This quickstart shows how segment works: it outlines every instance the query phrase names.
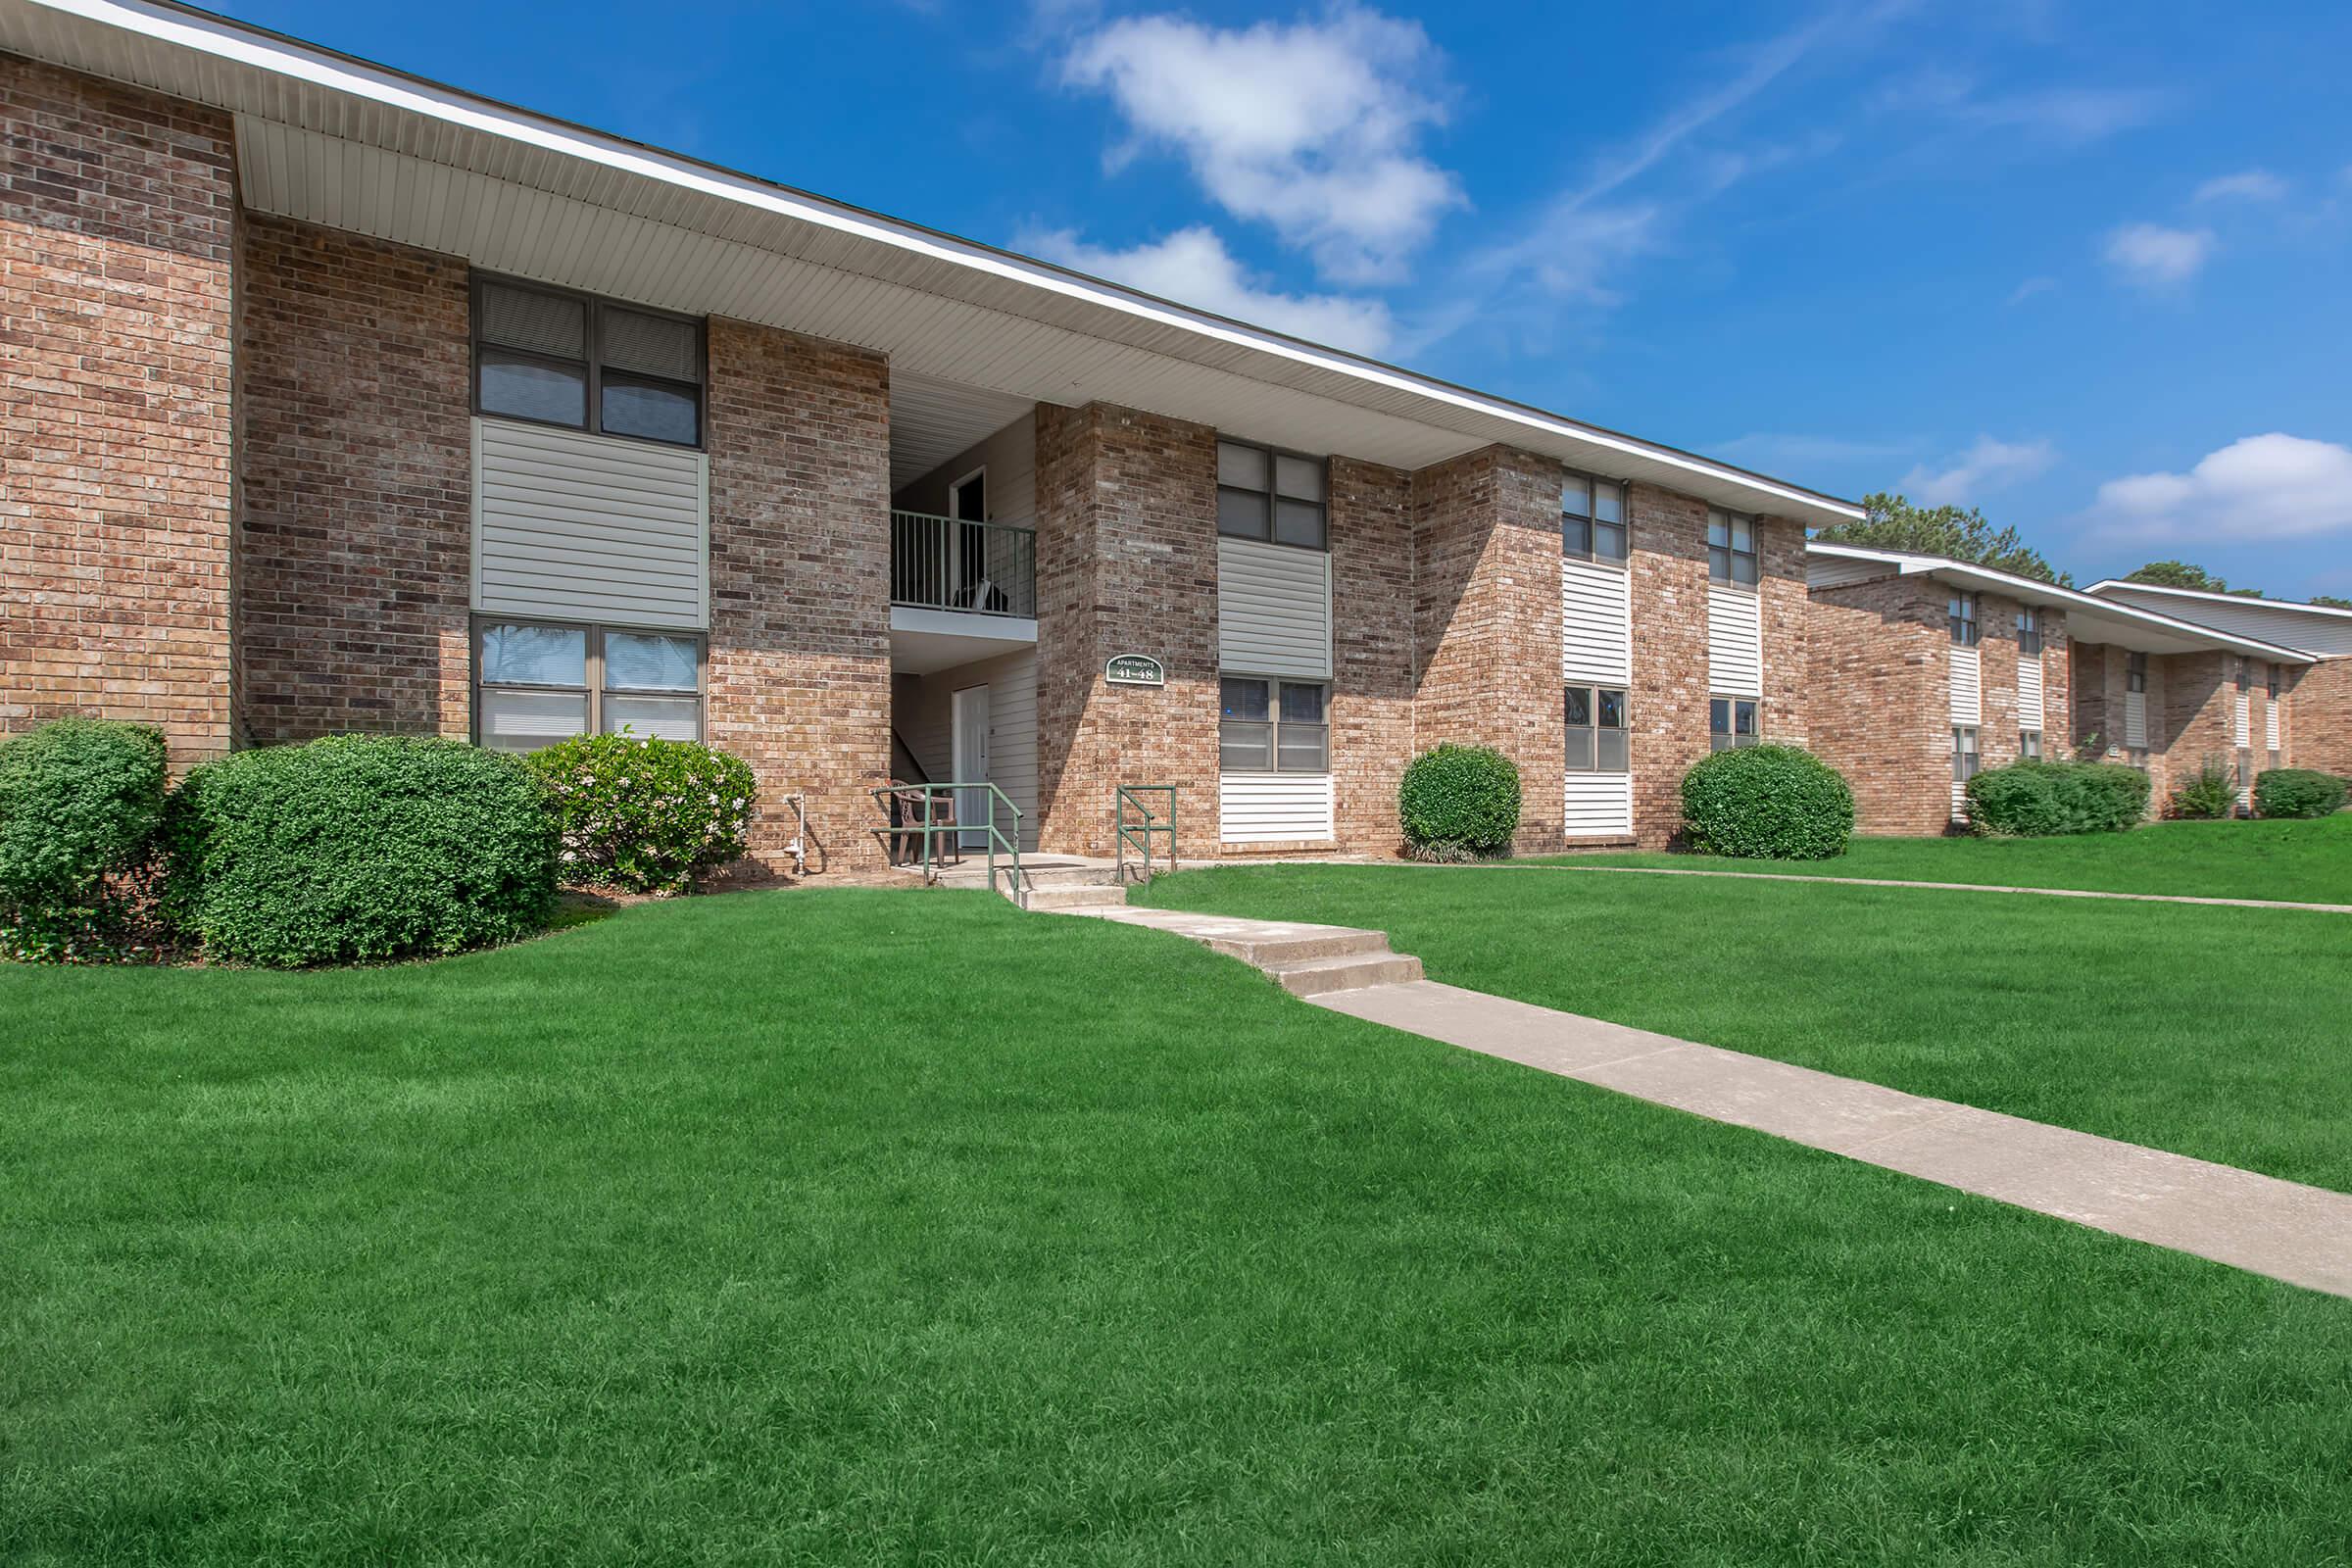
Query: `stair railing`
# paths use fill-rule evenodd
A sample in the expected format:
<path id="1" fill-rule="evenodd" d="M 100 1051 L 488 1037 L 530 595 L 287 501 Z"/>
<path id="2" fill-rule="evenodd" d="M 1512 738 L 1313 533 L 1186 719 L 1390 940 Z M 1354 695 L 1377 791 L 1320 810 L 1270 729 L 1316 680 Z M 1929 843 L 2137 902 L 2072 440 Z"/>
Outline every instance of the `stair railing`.
<path id="1" fill-rule="evenodd" d="M 1167 841 L 1168 870 L 1177 869 L 1176 803 L 1178 790 L 1172 785 L 1115 785 L 1113 805 L 1116 877 L 1123 886 L 1128 878 L 1128 854 L 1131 848 L 1141 852 L 1140 880 L 1148 885 L 1153 874 L 1153 839 L 1163 833 Z M 1145 801 L 1145 796 L 1165 796 L 1165 820 Z"/>
<path id="2" fill-rule="evenodd" d="M 999 848 L 1008 853 L 1010 883 L 1016 892 L 1025 886 L 1020 848 L 1020 810 L 999 786 L 987 781 L 950 781 L 912 786 L 902 785 L 877 787 L 867 791 L 887 813 L 891 797 L 919 797 L 922 804 L 920 824 L 894 824 L 874 830 L 887 835 L 920 835 L 920 867 L 925 884 L 938 880 L 938 858 L 933 848 L 936 835 L 980 830 L 984 832 L 989 891 L 997 891 Z M 986 818 L 979 822 L 937 822 L 936 810 L 939 800 L 958 791 L 977 793 L 987 806 Z M 1009 825 L 1009 832 L 998 822 L 1000 806 Z"/>

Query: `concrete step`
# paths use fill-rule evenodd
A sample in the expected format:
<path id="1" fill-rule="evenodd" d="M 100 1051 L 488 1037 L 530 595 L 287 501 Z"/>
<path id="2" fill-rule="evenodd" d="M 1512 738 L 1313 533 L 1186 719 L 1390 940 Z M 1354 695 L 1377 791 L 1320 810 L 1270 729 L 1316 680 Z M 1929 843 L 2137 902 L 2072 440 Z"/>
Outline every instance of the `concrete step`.
<path id="1" fill-rule="evenodd" d="M 1127 898 L 1123 889 L 1109 885 L 1076 884 L 1050 884 L 1031 887 L 1011 896 L 1022 908 L 1030 910 L 1060 910 L 1124 906 Z"/>
<path id="2" fill-rule="evenodd" d="M 1384 937 L 1381 952 L 1348 954 L 1268 965 L 1265 971 L 1295 997 L 1310 997 L 1373 987 L 1410 983 L 1424 978 L 1422 965 L 1418 957 L 1388 953 Z"/>
<path id="3" fill-rule="evenodd" d="M 1200 939 L 1212 951 L 1268 970 L 1279 965 L 1350 956 L 1389 953 L 1389 942 L 1383 931 L 1322 926 L 1310 934 L 1215 937 Z"/>

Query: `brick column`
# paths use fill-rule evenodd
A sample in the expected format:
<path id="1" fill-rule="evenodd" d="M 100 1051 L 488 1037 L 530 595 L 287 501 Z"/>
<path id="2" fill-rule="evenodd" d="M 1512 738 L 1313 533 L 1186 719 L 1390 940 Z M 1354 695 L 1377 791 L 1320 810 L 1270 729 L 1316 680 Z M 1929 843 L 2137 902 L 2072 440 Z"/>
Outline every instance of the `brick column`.
<path id="1" fill-rule="evenodd" d="M 1800 746 L 1809 746 L 1810 704 L 1810 604 L 1806 573 L 1805 528 L 1801 523 L 1775 517 L 1757 519 L 1760 576 L 1759 589 L 1763 669 L 1759 734 L 1766 740 Z M 1706 733 L 1705 716 L 1702 712 L 1699 730 Z"/>
<path id="2" fill-rule="evenodd" d="M 1809 747 L 1845 777 L 1855 797 L 1858 831 L 1876 834 L 1933 835 L 1945 831 L 1950 817 L 1948 637 L 1941 590 L 1922 579 L 1888 576 L 1812 593 L 1808 636 L 1812 690 L 1809 722 Z"/>
<path id="3" fill-rule="evenodd" d="M 1397 788 L 1415 748 L 1413 702 L 1415 674 L 1411 610 L 1415 590 L 1410 473 L 1342 458 L 1331 462 L 1329 519 L 1333 582 L 1333 685 L 1330 716 L 1336 837 L 1348 850 L 1389 855 L 1400 846 Z"/>
<path id="4" fill-rule="evenodd" d="M 2020 658 L 2016 624 L 2019 602 L 1986 594 L 1980 599 L 1980 663 L 1982 682 L 1980 736 L 1980 767 L 1988 768 L 2016 762 L 2021 749 L 2018 683 Z"/>
<path id="5" fill-rule="evenodd" d="M 62 714 L 85 714 L 160 725 L 176 768 L 221 754 L 231 743 L 232 262 L 235 215 L 231 125 L 226 114 L 3 55 L 0 62 L 0 334 L 8 368 L 0 383 L 0 731 L 18 731 Z"/>
<path id="6" fill-rule="evenodd" d="M 710 320 L 710 628 L 707 732 L 711 743 L 745 758 L 759 776 L 762 800 L 752 837 L 752 858 L 772 873 L 788 870 L 792 818 L 781 798 L 797 790 L 808 798 L 811 870 L 876 867 L 884 860 L 870 828 L 884 819 L 865 790 L 884 781 L 890 765 L 889 436 L 887 365 L 877 354 L 735 320 Z"/>
<path id="7" fill-rule="evenodd" d="M 1630 486 L 1633 685 L 1630 694 L 1635 834 L 1645 847 L 1663 847 L 1680 830 L 1682 777 L 1709 749 L 1708 570 L 1705 534 L 1707 506 L 1698 500 L 1643 484 Z M 1767 680 L 1774 680 L 1775 649 L 1766 641 Z"/>

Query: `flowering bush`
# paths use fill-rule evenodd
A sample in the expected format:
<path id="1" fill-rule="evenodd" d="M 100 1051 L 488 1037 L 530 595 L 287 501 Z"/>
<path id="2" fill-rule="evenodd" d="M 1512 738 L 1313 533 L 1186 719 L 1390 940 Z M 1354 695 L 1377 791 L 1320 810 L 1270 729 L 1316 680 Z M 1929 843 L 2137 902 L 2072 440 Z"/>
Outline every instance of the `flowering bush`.
<path id="1" fill-rule="evenodd" d="M 526 760 L 544 785 L 559 827 L 563 881 L 663 894 L 686 891 L 698 874 L 742 856 L 756 790 L 754 774 L 742 760 L 696 742 L 608 734 L 577 737 L 530 755 Z"/>

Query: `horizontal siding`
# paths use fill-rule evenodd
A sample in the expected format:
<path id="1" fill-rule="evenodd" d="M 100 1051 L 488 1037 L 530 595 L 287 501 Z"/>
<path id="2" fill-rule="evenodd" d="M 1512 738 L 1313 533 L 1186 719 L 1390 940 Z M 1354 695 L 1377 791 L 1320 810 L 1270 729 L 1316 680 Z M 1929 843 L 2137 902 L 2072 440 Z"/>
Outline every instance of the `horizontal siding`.
<path id="1" fill-rule="evenodd" d="M 494 419 L 474 419 L 473 605 L 490 613 L 700 629 L 708 625 L 708 464 L 704 454 Z"/>
<path id="2" fill-rule="evenodd" d="M 1220 778 L 1221 842 L 1229 843 L 1324 841 L 1333 838 L 1333 786 L 1330 774 L 1227 774 Z"/>
<path id="3" fill-rule="evenodd" d="M 2241 691 L 2235 694 L 2232 717 L 2233 745 L 2242 748 L 2250 746 L 2250 693 Z"/>
<path id="4" fill-rule="evenodd" d="M 2265 725 L 2266 749 L 2274 752 L 2280 749 L 2280 735 L 2279 705 L 2275 701 L 2266 704 L 2266 720 Z"/>
<path id="5" fill-rule="evenodd" d="M 2127 585 L 2104 590 L 2100 597 L 2230 634 L 2323 655 L 2352 655 L 2352 617 L 2328 613 L 2322 610 L 2250 600 L 2230 602 L 2154 593 L 2135 593 Z"/>
<path id="6" fill-rule="evenodd" d="M 1710 584 L 1708 606 L 1709 686 L 1711 693 L 1752 697 L 1762 695 L 1760 595 L 1722 584 Z"/>
<path id="7" fill-rule="evenodd" d="M 2018 699 L 2020 727 L 2024 729 L 2038 730 L 2044 728 L 2044 693 L 2041 662 L 2037 656 L 2026 656 L 2020 659 L 2018 669 Z"/>
<path id="8" fill-rule="evenodd" d="M 1568 683 L 1630 685 L 1630 570 L 1569 559 L 1562 561 L 1563 676 Z"/>
<path id="9" fill-rule="evenodd" d="M 1951 785 L 1951 803 L 1950 817 L 1955 822 L 1965 822 L 1967 818 L 1965 784 L 1955 779 Z"/>
<path id="10" fill-rule="evenodd" d="M 1982 683 L 1981 649 L 1953 645 L 1951 649 L 1950 675 L 1950 722 L 1957 725 L 1977 726 L 1982 724 Z"/>
<path id="11" fill-rule="evenodd" d="M 2126 692 L 2124 706 L 2124 744 L 2129 748 L 2145 748 L 2148 744 L 2145 712 L 2146 701 L 2144 692 Z"/>
<path id="12" fill-rule="evenodd" d="M 1331 673 L 1330 558 L 1326 553 L 1222 537 L 1218 541 L 1219 664 L 1226 670 L 1328 680 Z"/>
<path id="13" fill-rule="evenodd" d="M 1565 774 L 1564 832 L 1567 837 L 1592 836 L 1621 836 L 1632 832 L 1631 773 L 1572 772 Z"/>

